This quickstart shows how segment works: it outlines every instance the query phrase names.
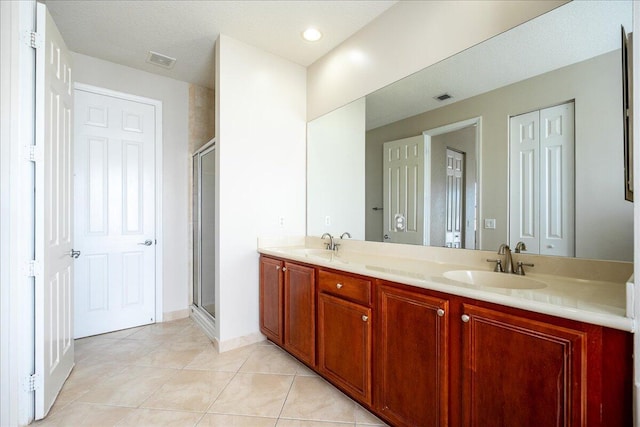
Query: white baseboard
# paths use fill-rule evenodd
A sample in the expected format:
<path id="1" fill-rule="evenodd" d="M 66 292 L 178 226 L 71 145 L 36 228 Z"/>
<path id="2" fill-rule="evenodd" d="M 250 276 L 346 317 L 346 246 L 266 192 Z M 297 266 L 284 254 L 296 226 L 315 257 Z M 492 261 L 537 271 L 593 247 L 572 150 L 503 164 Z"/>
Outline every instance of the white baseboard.
<path id="1" fill-rule="evenodd" d="M 170 312 L 164 312 L 163 315 L 163 320 L 161 321 L 165 322 L 187 318 L 189 317 L 190 311 L 189 309 L 181 309 L 183 310 L 178 310 Z"/>
<path id="2" fill-rule="evenodd" d="M 216 339 L 215 341 L 217 349 L 221 353 L 252 344 L 264 341 L 267 339 L 263 334 L 259 333 L 238 337 L 223 341 Z"/>

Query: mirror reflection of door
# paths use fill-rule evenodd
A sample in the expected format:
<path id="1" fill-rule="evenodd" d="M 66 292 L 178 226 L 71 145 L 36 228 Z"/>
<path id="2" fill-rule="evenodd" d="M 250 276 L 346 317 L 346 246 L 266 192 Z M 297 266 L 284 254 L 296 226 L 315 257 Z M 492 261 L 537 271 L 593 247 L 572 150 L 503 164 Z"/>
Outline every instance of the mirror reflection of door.
<path id="1" fill-rule="evenodd" d="M 446 186 L 445 190 L 446 196 L 445 219 L 446 217 L 445 238 L 445 246 L 452 248 L 461 248 L 464 231 L 463 225 L 465 208 L 464 197 L 464 162 L 465 154 L 447 147 L 446 152 Z"/>
<path id="2" fill-rule="evenodd" d="M 574 102 L 564 104 L 510 117 L 510 235 L 509 242 L 513 248 L 518 241 L 525 242 L 528 253 L 575 257 L 575 238 L 574 221 L 575 203 L 574 184 L 575 180 L 574 119 Z"/>
<path id="3" fill-rule="evenodd" d="M 477 195 L 477 170 L 479 138 L 478 126 L 480 117 L 426 131 L 421 135 L 383 143 L 383 241 L 387 242 L 473 249 L 477 247 L 476 227 Z"/>
<path id="4" fill-rule="evenodd" d="M 413 137 L 388 142 L 383 145 L 383 234 L 385 242 L 401 243 L 422 245 L 424 240 L 424 223 L 425 219 L 424 210 L 424 182 L 425 170 L 424 137 L 421 135 Z"/>
<path id="5" fill-rule="evenodd" d="M 425 136 L 429 158 L 428 165 L 429 184 L 427 188 L 427 200 L 430 214 L 424 219 L 427 229 L 427 245 L 454 248 L 476 249 L 477 245 L 476 229 L 477 193 L 478 134 L 477 125 L 479 118 L 474 120 L 450 124 L 443 127 L 426 131 Z"/>

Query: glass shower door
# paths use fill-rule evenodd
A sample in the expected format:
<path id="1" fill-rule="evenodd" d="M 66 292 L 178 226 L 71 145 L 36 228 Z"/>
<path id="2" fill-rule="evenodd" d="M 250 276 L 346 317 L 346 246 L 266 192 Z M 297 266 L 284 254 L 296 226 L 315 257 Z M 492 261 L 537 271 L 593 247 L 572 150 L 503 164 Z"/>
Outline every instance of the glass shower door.
<path id="1" fill-rule="evenodd" d="M 199 152 L 194 155 L 194 236 L 193 247 L 194 251 L 193 292 L 193 305 L 214 319 L 216 315 L 215 268 L 215 188 L 216 180 L 215 157 L 215 145 Z"/>

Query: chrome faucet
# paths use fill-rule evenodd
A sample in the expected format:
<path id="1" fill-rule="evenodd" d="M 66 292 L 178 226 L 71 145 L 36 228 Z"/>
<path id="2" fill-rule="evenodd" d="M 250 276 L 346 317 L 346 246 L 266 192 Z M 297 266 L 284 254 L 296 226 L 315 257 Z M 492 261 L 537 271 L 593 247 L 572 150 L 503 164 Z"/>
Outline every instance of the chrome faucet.
<path id="1" fill-rule="evenodd" d="M 340 239 L 344 239 L 345 236 L 349 238 L 351 238 L 352 237 L 349 232 L 345 232 L 341 234 Z"/>
<path id="2" fill-rule="evenodd" d="M 507 273 L 513 273 L 514 271 L 513 261 L 511 252 L 510 247 L 506 244 L 501 244 L 499 248 L 497 253 L 500 255 L 505 255 L 504 264 L 504 272 Z"/>
<path id="3" fill-rule="evenodd" d="M 534 264 L 530 263 L 525 263 L 521 261 L 517 261 L 517 267 L 514 267 L 512 255 L 510 248 L 507 244 L 501 244 L 497 253 L 500 255 L 505 255 L 504 266 L 502 260 L 498 259 L 488 259 L 487 262 L 495 262 L 496 264 L 494 271 L 499 272 L 510 273 L 520 275 L 525 275 L 524 266 L 534 267 Z M 519 253 L 527 250 L 525 244 L 519 241 L 516 245 L 515 253 Z"/>
<path id="4" fill-rule="evenodd" d="M 527 249 L 525 243 L 521 241 L 518 241 L 514 250 L 515 253 L 521 253 L 521 251 L 527 251 Z"/>
<path id="5" fill-rule="evenodd" d="M 332 251 L 336 249 L 336 245 L 335 245 L 333 236 L 329 233 L 324 233 L 321 237 L 321 239 L 325 239 L 325 237 L 328 237 L 329 239 L 329 243 L 325 243 L 325 246 L 327 250 L 332 250 Z"/>

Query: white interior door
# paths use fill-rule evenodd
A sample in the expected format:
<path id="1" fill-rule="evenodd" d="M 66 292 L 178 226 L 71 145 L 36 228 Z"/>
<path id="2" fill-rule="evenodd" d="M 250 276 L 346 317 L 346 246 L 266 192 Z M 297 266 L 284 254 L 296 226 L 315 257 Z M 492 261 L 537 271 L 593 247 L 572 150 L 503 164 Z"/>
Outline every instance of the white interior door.
<path id="1" fill-rule="evenodd" d="M 424 137 L 419 136 L 388 142 L 383 145 L 383 192 L 384 196 L 383 205 L 383 234 L 385 242 L 416 244 L 424 244 L 424 190 L 425 170 Z"/>
<path id="2" fill-rule="evenodd" d="M 575 256 L 574 218 L 575 214 L 574 189 L 574 102 L 564 104 L 512 117 L 510 121 L 511 168 L 510 191 L 510 245 L 514 246 L 519 240 L 526 244 L 527 252 L 545 255 Z"/>
<path id="3" fill-rule="evenodd" d="M 446 206 L 445 239 L 446 247 L 457 248 L 462 248 L 463 230 L 465 221 L 464 216 L 464 154 L 460 152 L 446 148 Z"/>
<path id="4" fill-rule="evenodd" d="M 571 257 L 575 256 L 575 244 L 574 229 L 575 208 L 574 165 L 575 160 L 574 139 L 574 102 L 540 110 L 540 123 L 541 127 L 540 136 L 540 181 L 540 254 L 547 255 L 567 256 Z"/>
<path id="5" fill-rule="evenodd" d="M 76 265 L 75 286 L 75 333 L 76 338 L 153 323 L 155 319 L 155 264 L 156 260 L 155 221 L 155 131 L 156 110 L 152 104 L 76 89 L 75 140 L 76 147 L 74 160 L 76 211 L 75 233 L 77 249 L 83 252 Z"/>
<path id="6" fill-rule="evenodd" d="M 47 414 L 74 364 L 73 318 L 72 304 L 73 298 L 73 259 L 71 255 L 73 241 L 72 180 L 72 117 L 73 105 L 71 56 L 44 4 L 37 3 L 37 33 L 44 38 L 44 44 L 36 49 L 36 112 L 35 213 L 35 372 L 36 376 L 35 399 L 35 419 L 41 419 Z"/>
<path id="7" fill-rule="evenodd" d="M 535 111 L 510 118 L 510 238 L 510 244 L 513 248 L 518 241 L 524 242 L 529 253 L 539 253 L 539 244 L 540 240 L 539 231 L 540 227 L 539 220 L 539 151 L 540 147 L 539 132 L 539 111 Z"/>

